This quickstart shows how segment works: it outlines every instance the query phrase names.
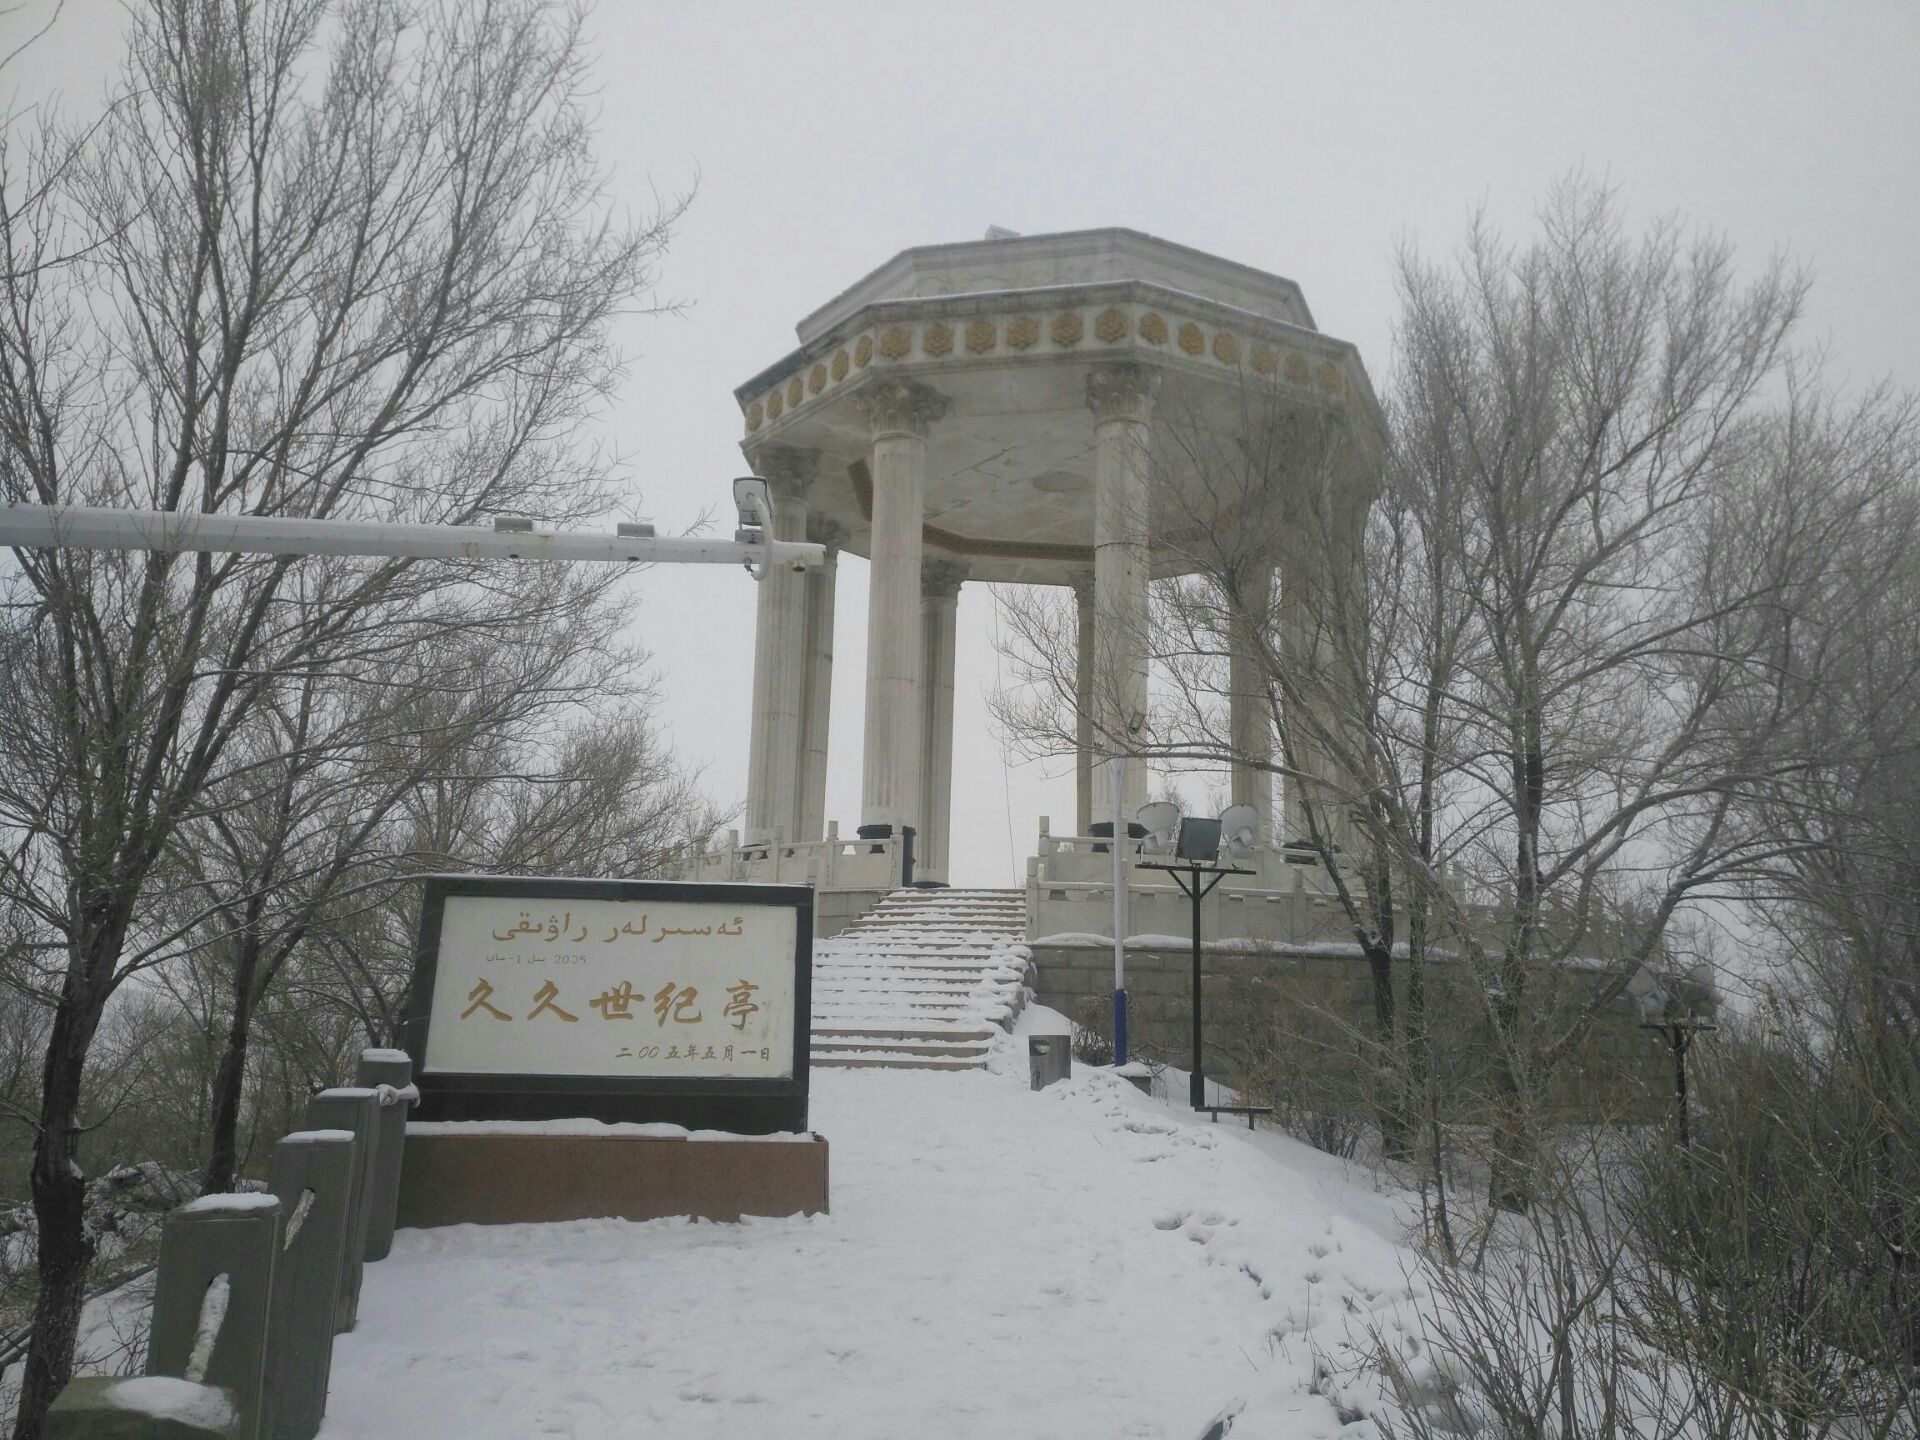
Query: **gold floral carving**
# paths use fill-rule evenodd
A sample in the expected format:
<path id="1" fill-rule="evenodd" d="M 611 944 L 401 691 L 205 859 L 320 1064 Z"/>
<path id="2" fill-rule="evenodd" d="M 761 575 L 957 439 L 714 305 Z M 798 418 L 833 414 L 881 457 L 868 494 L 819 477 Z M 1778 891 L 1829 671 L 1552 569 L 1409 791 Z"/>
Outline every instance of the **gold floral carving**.
<path id="1" fill-rule="evenodd" d="M 1110 307 L 1100 313 L 1095 322 L 1095 334 L 1098 340 L 1107 344 L 1116 344 L 1128 335 L 1129 326 L 1126 314 L 1117 308 Z"/>
<path id="2" fill-rule="evenodd" d="M 1029 348 L 1037 341 L 1039 334 L 1039 326 L 1037 318 L 1030 314 L 1019 314 L 1010 320 L 1007 327 L 1007 345 L 1020 351 Z"/>
<path id="3" fill-rule="evenodd" d="M 786 393 L 786 401 L 789 408 L 796 407 L 802 402 L 804 394 L 804 385 L 800 376 L 795 375 L 789 383 Z"/>
<path id="4" fill-rule="evenodd" d="M 843 347 L 834 354 L 830 367 L 832 379 L 836 382 L 843 380 L 849 372 L 849 356 L 847 350 Z"/>
<path id="5" fill-rule="evenodd" d="M 1150 311 L 1141 316 L 1138 326 L 1140 336 L 1150 344 L 1158 345 L 1166 343 L 1168 335 L 1168 326 L 1164 318 L 1156 312 Z"/>
<path id="6" fill-rule="evenodd" d="M 826 367 L 822 364 L 817 363 L 811 367 L 807 382 L 808 388 L 810 392 L 817 395 L 824 389 L 827 382 Z"/>
<path id="7" fill-rule="evenodd" d="M 1181 349 L 1190 355 L 1199 356 L 1205 352 L 1205 338 L 1199 326 L 1192 322 L 1185 322 L 1180 327 L 1178 333 L 1178 342 Z"/>
<path id="8" fill-rule="evenodd" d="M 861 368 L 866 367 L 870 361 L 873 351 L 873 341 L 871 335 L 861 335 L 856 344 L 853 357 L 855 365 Z"/>
<path id="9" fill-rule="evenodd" d="M 1053 341 L 1057 346 L 1068 347 L 1078 344 L 1084 333 L 1084 323 L 1079 311 L 1067 311 L 1056 315 L 1051 323 L 1050 332 Z"/>
<path id="10" fill-rule="evenodd" d="M 781 393 L 777 388 L 768 394 L 766 401 L 767 416 L 770 421 L 778 419 L 784 410 L 784 401 Z"/>
<path id="11" fill-rule="evenodd" d="M 1287 380 L 1296 384 L 1307 384 L 1310 379 L 1309 367 L 1305 357 L 1298 352 L 1289 351 L 1284 360 L 1284 373 Z"/>
<path id="12" fill-rule="evenodd" d="M 953 347 L 954 337 L 952 327 L 945 323 L 936 321 L 928 325 L 922 334 L 922 347 L 926 354 L 937 357 L 944 356 L 950 353 Z"/>
<path id="13" fill-rule="evenodd" d="M 965 346 L 970 352 L 978 354 L 993 350 L 997 343 L 997 326 L 991 321 L 980 318 L 969 323 L 965 332 Z"/>
<path id="14" fill-rule="evenodd" d="M 1238 365 L 1241 352 L 1240 342 L 1236 336 L 1221 330 L 1215 334 L 1212 348 L 1215 358 L 1223 364 Z"/>
<path id="15" fill-rule="evenodd" d="M 1343 388 L 1343 376 L 1340 368 L 1334 361 L 1328 360 L 1322 362 L 1318 369 L 1317 378 L 1321 388 L 1331 394 L 1340 394 Z"/>
<path id="16" fill-rule="evenodd" d="M 903 359 L 911 351 L 912 339 L 911 330 L 905 326 L 896 325 L 889 327 L 882 332 L 879 344 L 879 351 L 884 358 L 895 360 Z"/>
<path id="17" fill-rule="evenodd" d="M 757 430 L 763 422 L 763 406 L 758 400 L 749 405 L 746 412 L 746 423 L 749 431 Z"/>
<path id="18" fill-rule="evenodd" d="M 1271 346 L 1263 342 L 1256 342 L 1252 348 L 1250 358 L 1252 366 L 1257 373 L 1264 376 L 1271 376 L 1276 373 L 1278 362 L 1277 354 Z"/>

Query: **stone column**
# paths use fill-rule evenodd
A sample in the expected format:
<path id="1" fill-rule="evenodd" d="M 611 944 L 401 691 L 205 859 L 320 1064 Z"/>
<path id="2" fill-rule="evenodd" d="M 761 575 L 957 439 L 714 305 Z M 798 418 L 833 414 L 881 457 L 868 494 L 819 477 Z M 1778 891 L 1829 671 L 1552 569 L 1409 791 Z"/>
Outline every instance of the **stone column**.
<path id="1" fill-rule="evenodd" d="M 1088 377 L 1087 398 L 1095 417 L 1095 552 L 1093 642 L 1094 747 L 1101 756 L 1092 775 L 1092 812 L 1098 820 L 1113 821 L 1121 834 L 1146 802 L 1149 788 L 1146 764 L 1136 760 L 1128 762 L 1120 816 L 1114 816 L 1109 756 L 1131 744 L 1134 723 L 1144 717 L 1147 701 L 1147 600 L 1149 573 L 1149 454 L 1151 409 L 1159 371 L 1131 363 L 1096 364 Z"/>
<path id="2" fill-rule="evenodd" d="M 964 563 L 942 560 L 925 562 L 922 573 L 922 648 L 924 669 L 922 743 L 921 823 L 916 840 L 916 874 L 923 866 L 928 880 L 948 879 L 953 748 L 957 595 L 969 569 Z"/>
<path id="3" fill-rule="evenodd" d="M 773 565 L 758 583 L 752 724 L 750 743 L 746 826 L 748 844 L 770 843 L 797 838 L 802 706 L 806 672 L 805 621 L 806 575 Z M 771 445 L 749 454 L 749 463 L 769 485 L 773 539 L 804 540 L 807 526 L 806 494 L 818 472 L 818 451 Z"/>
<path id="4" fill-rule="evenodd" d="M 1259 815 L 1255 833 L 1260 844 L 1274 844 L 1271 759 L 1272 749 L 1271 712 L 1268 699 L 1264 637 L 1269 633 L 1273 577 L 1271 567 L 1262 566 L 1242 584 L 1238 612 L 1231 617 L 1229 643 L 1229 742 L 1237 758 L 1231 769 L 1231 803 L 1251 805 Z"/>
<path id="5" fill-rule="evenodd" d="M 805 579 L 805 639 L 807 660 L 802 718 L 797 838 L 806 841 L 822 840 L 825 832 L 825 809 L 838 553 L 846 538 L 845 527 L 824 517 L 811 516 L 806 538 L 825 547 L 826 563 L 807 572 Z"/>
<path id="6" fill-rule="evenodd" d="M 862 801 L 860 835 L 869 839 L 896 832 L 903 826 L 918 826 L 921 789 L 921 589 L 922 535 L 928 427 L 946 411 L 946 400 L 930 388 L 914 382 L 890 379 L 876 383 L 859 397 L 872 431 L 871 469 L 873 496 Z"/>
<path id="7" fill-rule="evenodd" d="M 1093 770 L 1094 578 L 1090 571 L 1072 581 L 1077 615 L 1075 681 L 1076 746 L 1075 752 L 1076 810 L 1076 835 L 1089 835 L 1094 813 L 1092 800 Z"/>

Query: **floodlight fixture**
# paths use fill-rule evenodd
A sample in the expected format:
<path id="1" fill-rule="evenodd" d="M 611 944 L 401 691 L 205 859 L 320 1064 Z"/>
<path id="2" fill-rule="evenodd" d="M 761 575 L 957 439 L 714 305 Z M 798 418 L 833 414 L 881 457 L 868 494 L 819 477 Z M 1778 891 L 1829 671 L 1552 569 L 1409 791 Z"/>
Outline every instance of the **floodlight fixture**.
<path id="1" fill-rule="evenodd" d="M 1238 866 L 1251 862 L 1255 857 L 1258 840 L 1258 813 L 1252 805 L 1240 804 L 1231 806 L 1220 814 L 1221 838 L 1231 863 Z"/>
<path id="2" fill-rule="evenodd" d="M 1175 853 L 1177 858 L 1191 863 L 1214 865 L 1218 859 L 1222 828 L 1219 818 L 1183 817 L 1180 822 L 1178 840 Z"/>
<path id="3" fill-rule="evenodd" d="M 1158 856 L 1169 856 L 1173 854 L 1181 821 L 1179 807 L 1172 802 L 1158 801 L 1142 806 L 1138 813 L 1139 820 L 1146 834 L 1139 847 L 1141 855 Z"/>

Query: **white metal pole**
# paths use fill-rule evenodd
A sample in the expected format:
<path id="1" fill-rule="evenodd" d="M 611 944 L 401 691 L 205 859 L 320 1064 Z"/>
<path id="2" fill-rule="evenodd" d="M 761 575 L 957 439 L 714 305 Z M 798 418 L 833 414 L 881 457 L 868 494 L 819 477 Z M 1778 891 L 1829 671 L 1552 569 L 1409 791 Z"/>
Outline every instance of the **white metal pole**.
<path id="1" fill-rule="evenodd" d="M 825 563 L 823 545 L 798 541 L 659 538 L 647 526 L 623 526 L 618 532 L 538 531 L 525 522 L 497 523 L 494 527 L 415 524 L 194 512 L 139 511 L 108 507 L 8 505 L 0 508 L 0 545 L 24 548 L 51 547 L 104 550 L 196 551 L 277 555 L 340 555 L 459 559 L 489 558 L 626 563 L 757 564 L 809 568 Z"/>

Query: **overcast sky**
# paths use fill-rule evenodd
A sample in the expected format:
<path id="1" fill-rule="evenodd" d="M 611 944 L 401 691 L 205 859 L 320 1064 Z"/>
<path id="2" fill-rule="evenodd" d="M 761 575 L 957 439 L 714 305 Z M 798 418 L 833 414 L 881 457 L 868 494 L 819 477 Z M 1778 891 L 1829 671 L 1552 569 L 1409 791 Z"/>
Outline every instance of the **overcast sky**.
<path id="1" fill-rule="evenodd" d="M 1753 265 L 1779 249 L 1809 263 L 1818 277 L 1804 339 L 1830 348 L 1838 378 L 1920 386 L 1920 3 L 1376 4 L 1041 3 L 647 4 L 602 0 L 592 20 L 604 94 L 602 144 L 623 202 L 637 210 L 699 178 L 699 194 L 662 266 L 661 296 L 689 302 L 684 318 L 636 320 L 622 332 L 631 372 L 606 421 L 606 438 L 626 457 L 633 511 L 675 531 L 726 498 L 727 480 L 743 470 L 733 387 L 794 348 L 794 322 L 905 246 L 978 238 L 990 223 L 1030 233 L 1115 225 L 1135 228 L 1296 280 L 1324 331 L 1356 342 L 1380 388 L 1393 370 L 1391 256 L 1402 240 L 1444 252 L 1479 204 L 1518 235 L 1550 182 L 1576 166 L 1616 183 L 1634 217 L 1675 210 L 1726 233 Z M 674 740 L 722 800 L 743 798 L 752 656 L 753 587 L 738 571 L 658 569 L 633 582 L 636 636 L 655 654 Z M 992 591 L 971 584 L 961 599 L 952 878 L 967 884 L 1015 884 L 1043 812 L 1071 830 L 1071 768 L 1006 765 L 984 703 L 996 680 Z M 72 0 L 15 84 L 14 103 L 58 93 L 69 110 L 93 105 L 116 58 L 116 0 Z M 866 563 L 850 556 L 841 567 L 828 813 L 850 833 L 858 818 Z M 47 0 L 0 18 L 0 51 L 52 9 Z"/>

